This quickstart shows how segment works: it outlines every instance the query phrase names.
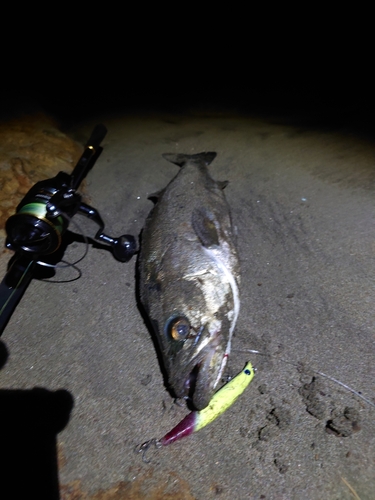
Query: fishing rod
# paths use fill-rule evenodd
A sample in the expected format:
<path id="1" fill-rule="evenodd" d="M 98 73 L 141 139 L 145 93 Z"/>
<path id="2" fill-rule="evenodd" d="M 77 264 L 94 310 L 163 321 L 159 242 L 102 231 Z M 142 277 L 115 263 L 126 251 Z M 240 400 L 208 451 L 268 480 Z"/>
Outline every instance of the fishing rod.
<path id="1" fill-rule="evenodd" d="M 65 233 L 72 219 L 77 213 L 81 214 L 94 221 L 99 227 L 94 238 L 102 243 L 108 245 L 116 259 L 122 262 L 128 262 L 138 249 L 134 236 L 126 234 L 116 238 L 104 234 L 104 223 L 98 211 L 82 201 L 82 197 L 76 191 L 95 163 L 103 149 L 100 145 L 107 132 L 106 126 L 100 124 L 95 127 L 86 145 L 83 153 L 71 174 L 61 171 L 54 177 L 36 183 L 28 192 L 16 208 L 16 213 L 6 221 L 5 229 L 7 235 L 5 244 L 6 248 L 15 252 L 8 265 L 8 269 L 5 276 L 0 284 L 0 337 L 13 312 L 31 281 L 40 273 L 41 265 L 54 268 L 59 266 L 47 262 L 59 262 Z"/>

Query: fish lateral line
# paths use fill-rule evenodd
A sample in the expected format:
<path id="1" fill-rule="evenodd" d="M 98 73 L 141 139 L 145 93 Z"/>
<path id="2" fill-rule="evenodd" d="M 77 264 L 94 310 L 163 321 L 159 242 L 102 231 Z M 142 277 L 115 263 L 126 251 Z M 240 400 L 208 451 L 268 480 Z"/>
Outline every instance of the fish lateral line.
<path id="1" fill-rule="evenodd" d="M 148 463 L 145 454 L 149 448 L 153 445 L 157 448 L 161 448 L 198 431 L 212 422 L 227 410 L 238 398 L 243 393 L 254 377 L 254 370 L 251 363 L 247 362 L 243 370 L 215 393 L 207 407 L 199 411 L 193 411 L 183 418 L 175 427 L 159 440 L 154 438 L 144 443 L 136 448 L 137 452 L 142 453 L 142 458 L 144 462 Z"/>

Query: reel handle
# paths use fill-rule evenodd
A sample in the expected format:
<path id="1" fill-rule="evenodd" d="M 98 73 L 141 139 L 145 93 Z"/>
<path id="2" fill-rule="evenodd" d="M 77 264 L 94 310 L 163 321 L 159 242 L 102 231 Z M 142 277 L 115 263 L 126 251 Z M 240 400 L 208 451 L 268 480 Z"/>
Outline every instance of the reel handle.
<path id="1" fill-rule="evenodd" d="M 115 258 L 121 262 L 128 262 L 137 251 L 137 246 L 135 238 L 131 235 L 126 234 L 121 236 L 117 238 L 113 238 L 103 233 L 97 234 L 94 238 L 109 244 L 112 248 L 113 254 Z"/>
<path id="2" fill-rule="evenodd" d="M 131 235 L 126 234 L 116 238 L 104 234 L 104 223 L 98 210 L 82 202 L 79 207 L 78 212 L 95 222 L 100 227 L 95 236 L 98 241 L 104 242 L 112 247 L 113 254 L 116 259 L 122 262 L 128 262 L 137 251 L 137 244 L 135 238 Z"/>

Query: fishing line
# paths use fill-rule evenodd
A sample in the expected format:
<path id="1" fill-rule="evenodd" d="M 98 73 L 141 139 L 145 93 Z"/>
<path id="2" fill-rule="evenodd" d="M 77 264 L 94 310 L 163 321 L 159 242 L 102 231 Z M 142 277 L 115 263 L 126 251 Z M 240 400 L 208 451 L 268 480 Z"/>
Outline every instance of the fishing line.
<path id="1" fill-rule="evenodd" d="M 312 372 L 330 380 L 341 386 L 347 390 L 363 400 L 370 405 L 375 408 L 375 403 L 374 403 L 359 392 L 347 385 L 335 378 L 320 371 L 313 369 L 309 368 Z M 240 352 L 248 352 L 277 359 L 285 363 L 293 366 L 300 370 L 301 368 L 301 364 L 295 363 L 291 361 L 280 358 L 276 355 L 264 353 L 256 350 L 248 349 L 233 349 L 233 351 Z"/>
<path id="2" fill-rule="evenodd" d="M 39 279 L 39 281 L 42 281 L 48 283 L 56 283 L 60 284 L 65 283 L 70 283 L 76 281 L 81 278 L 82 274 L 82 273 L 78 266 L 73 265 L 75 264 L 66 263 L 66 265 L 62 266 L 58 266 L 58 268 L 64 268 L 71 267 L 77 272 L 77 276 L 73 278 L 64 280 L 43 279 Z M 67 262 L 63 260 L 62 260 L 62 262 Z M 50 266 L 53 267 L 55 266 Z"/>
<path id="3" fill-rule="evenodd" d="M 83 255 L 79 259 L 72 263 L 67 262 L 63 260 L 61 261 L 66 263 L 64 265 L 54 264 L 49 264 L 41 261 L 37 261 L 36 263 L 43 266 L 51 268 L 61 268 L 74 267 L 79 273 L 81 276 L 81 272 L 77 267 L 76 269 L 76 264 L 83 260 L 86 256 L 88 252 L 89 246 L 88 238 L 86 236 L 77 222 L 72 218 L 71 218 L 65 213 L 61 212 L 61 216 L 65 218 L 69 223 L 73 223 L 78 230 L 79 234 L 83 237 L 85 244 L 85 250 Z"/>

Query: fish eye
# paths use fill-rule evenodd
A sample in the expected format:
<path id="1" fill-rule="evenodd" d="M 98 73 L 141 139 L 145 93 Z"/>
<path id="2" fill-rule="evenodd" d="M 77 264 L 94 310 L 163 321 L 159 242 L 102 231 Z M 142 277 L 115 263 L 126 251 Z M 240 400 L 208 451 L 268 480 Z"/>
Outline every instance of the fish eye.
<path id="1" fill-rule="evenodd" d="M 185 340 L 188 336 L 190 332 L 191 327 L 189 321 L 185 317 L 179 316 L 181 317 L 175 317 L 167 323 L 168 327 L 167 328 L 169 334 L 173 339 L 178 341 Z"/>

